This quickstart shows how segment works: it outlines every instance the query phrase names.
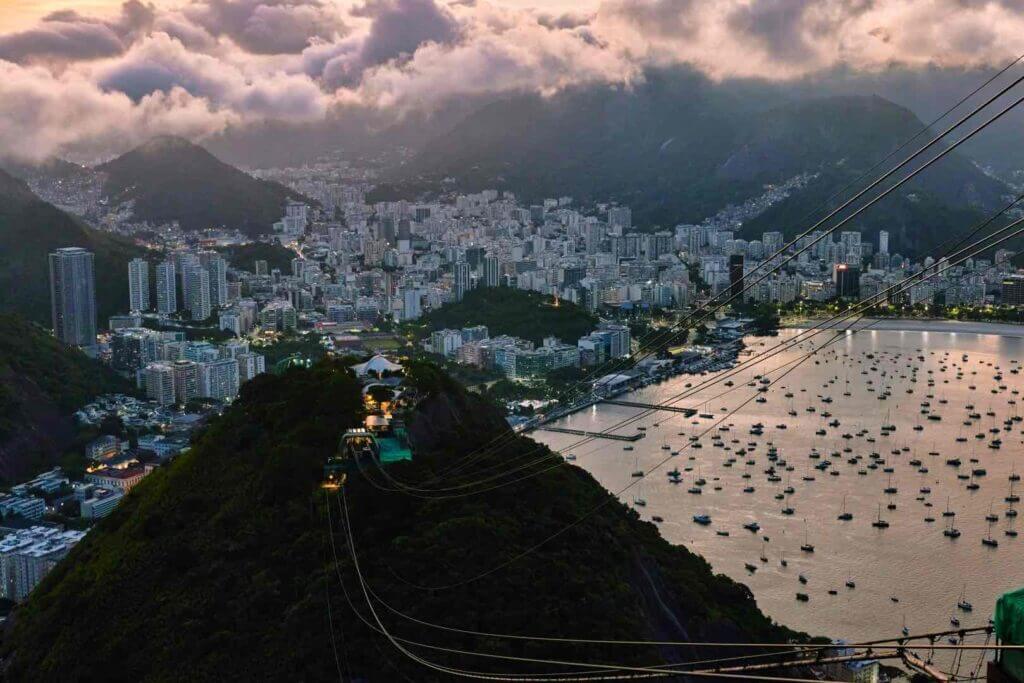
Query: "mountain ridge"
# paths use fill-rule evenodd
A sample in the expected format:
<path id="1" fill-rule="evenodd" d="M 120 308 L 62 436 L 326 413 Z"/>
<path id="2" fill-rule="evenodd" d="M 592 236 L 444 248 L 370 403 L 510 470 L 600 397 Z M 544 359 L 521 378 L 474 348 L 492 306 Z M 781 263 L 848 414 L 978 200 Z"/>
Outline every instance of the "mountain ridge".
<path id="1" fill-rule="evenodd" d="M 770 101 L 760 95 L 714 88 L 694 75 L 651 78 L 631 90 L 600 88 L 568 92 L 548 98 L 521 95 L 481 108 L 443 135 L 426 144 L 412 161 L 392 173 L 378 196 L 390 198 L 424 188 L 443 178 L 453 177 L 460 188 L 475 190 L 491 187 L 511 190 L 533 202 L 545 197 L 569 195 L 583 203 L 615 201 L 633 207 L 634 224 L 646 230 L 683 223 L 699 223 L 725 206 L 762 194 L 765 184 L 779 183 L 803 173 L 821 173 L 827 184 L 825 196 L 859 177 L 925 127 L 910 110 L 878 96 L 836 95 L 819 98 Z M 899 207 L 912 192 L 928 198 L 932 215 L 949 222 L 963 209 L 987 210 L 996 207 L 1007 190 L 1005 184 L 982 173 L 968 158 L 954 151 L 871 211 L 884 217 L 909 213 Z M 928 246 L 927 224 L 907 225 L 893 246 L 905 253 L 920 251 Z M 931 139 L 924 133 L 871 175 L 872 179 Z M 819 197 L 797 191 L 786 201 L 808 213 Z M 767 225 L 761 220 L 759 229 L 793 231 L 800 226 Z M 937 144 L 924 159 L 943 148 Z"/>
<path id="2" fill-rule="evenodd" d="M 284 215 L 286 200 L 293 199 L 310 203 L 309 199 L 275 182 L 257 179 L 222 161 L 204 148 L 179 137 L 162 135 L 96 168 L 107 176 L 102 193 L 114 205 L 132 202 L 135 220 L 159 223 L 177 221 L 184 230 L 200 230 L 210 228 L 236 229 L 250 236 L 272 233 L 272 225 Z"/>

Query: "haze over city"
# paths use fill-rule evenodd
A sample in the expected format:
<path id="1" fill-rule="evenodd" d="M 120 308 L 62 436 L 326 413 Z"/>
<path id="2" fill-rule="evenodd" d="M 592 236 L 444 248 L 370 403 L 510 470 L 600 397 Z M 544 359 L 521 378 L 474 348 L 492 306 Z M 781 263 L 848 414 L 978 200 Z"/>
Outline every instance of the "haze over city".
<path id="1" fill-rule="evenodd" d="M 337 680 L 735 680 L 1024 683 L 1024 565 L 1018 526 L 1024 459 L 1024 4 L 1015 0 L 131 0 L 0 2 L 0 681 Z"/>

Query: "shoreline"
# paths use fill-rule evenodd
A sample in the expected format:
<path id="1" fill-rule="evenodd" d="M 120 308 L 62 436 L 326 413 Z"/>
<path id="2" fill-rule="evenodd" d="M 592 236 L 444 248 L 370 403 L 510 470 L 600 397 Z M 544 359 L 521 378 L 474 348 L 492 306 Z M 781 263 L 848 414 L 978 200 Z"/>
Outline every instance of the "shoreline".
<path id="1" fill-rule="evenodd" d="M 1024 325 L 1008 323 L 977 321 L 962 321 L 939 319 L 896 318 L 865 318 L 857 322 L 857 329 L 868 323 L 872 323 L 871 330 L 890 331 L 958 333 L 1024 338 Z M 816 318 L 782 324 L 779 329 L 805 329 L 814 328 L 826 318 Z"/>

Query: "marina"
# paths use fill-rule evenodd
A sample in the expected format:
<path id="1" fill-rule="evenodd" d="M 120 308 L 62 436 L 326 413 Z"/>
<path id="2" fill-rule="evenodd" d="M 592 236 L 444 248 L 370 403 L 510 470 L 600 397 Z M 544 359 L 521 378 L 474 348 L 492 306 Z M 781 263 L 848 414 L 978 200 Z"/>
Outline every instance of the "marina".
<path id="1" fill-rule="evenodd" d="M 682 376 L 620 396 L 619 404 L 602 403 L 551 424 L 556 428 L 634 436 L 640 426 L 649 437 L 628 454 L 597 440 L 572 448 L 578 462 L 612 492 L 643 481 L 645 506 L 637 511 L 647 520 L 657 515 L 662 535 L 705 557 L 713 569 L 749 586 L 766 614 L 798 630 L 855 640 L 906 628 L 912 633 L 948 627 L 953 612 L 965 628 L 986 625 L 998 595 L 1024 583 L 1024 553 L 1014 527 L 1022 462 L 1021 374 L 1024 338 L 951 332 L 870 330 L 846 335 L 782 377 L 778 376 L 812 348 L 808 342 L 732 374 L 729 370 L 700 377 Z M 702 407 L 698 415 L 650 415 L 615 430 L 616 424 L 644 413 L 625 404 L 670 405 L 677 403 Z M 784 329 L 777 338 L 745 340 L 754 352 L 769 350 L 798 332 Z M 536 435 L 555 449 L 575 442 L 570 435 Z M 714 374 L 728 375 L 731 387 L 721 382 L 699 389 Z M 631 476 L 635 471 L 651 472 L 642 481 Z M 814 339 L 819 348 L 832 333 Z M 621 496 L 629 504 L 636 487 Z"/>

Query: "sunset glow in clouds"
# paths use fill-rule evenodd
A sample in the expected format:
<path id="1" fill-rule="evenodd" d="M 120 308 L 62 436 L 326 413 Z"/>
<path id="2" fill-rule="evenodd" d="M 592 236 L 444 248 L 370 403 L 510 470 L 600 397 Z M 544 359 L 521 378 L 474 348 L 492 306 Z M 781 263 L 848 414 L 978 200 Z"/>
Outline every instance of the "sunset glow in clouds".
<path id="1" fill-rule="evenodd" d="M 198 0 L 154 5 L 132 0 L 108 12 L 100 4 L 45 5 L 49 13 L 32 22 L 32 2 L 11 3 L 1 15 L 12 25 L 0 27 L 0 151 L 36 159 L 57 153 L 120 150 L 156 134 L 178 134 L 196 139 L 254 121 L 278 119 L 298 122 L 320 120 L 348 104 L 399 110 L 429 106 L 456 95 L 518 91 L 553 93 L 571 84 L 636 82 L 648 66 L 690 65 L 714 79 L 738 78 L 793 79 L 838 67 L 859 71 L 880 71 L 893 66 L 967 68 L 1003 63 L 1020 52 L 1024 33 L 1024 0 L 608 0 L 573 11 L 528 9 L 525 2 L 408 0 L 372 0 L 338 3 L 327 0 Z"/>

